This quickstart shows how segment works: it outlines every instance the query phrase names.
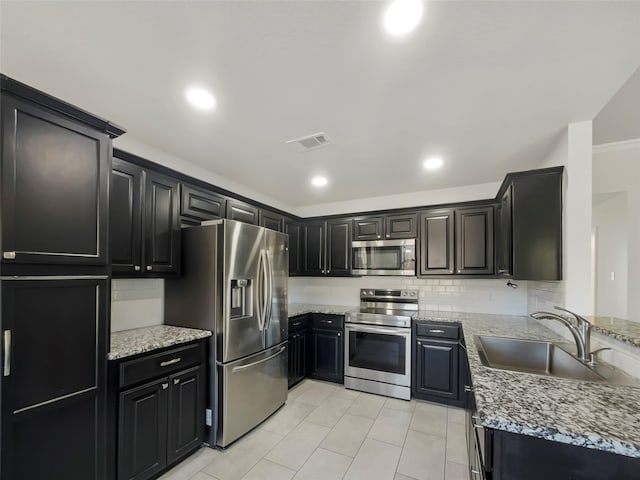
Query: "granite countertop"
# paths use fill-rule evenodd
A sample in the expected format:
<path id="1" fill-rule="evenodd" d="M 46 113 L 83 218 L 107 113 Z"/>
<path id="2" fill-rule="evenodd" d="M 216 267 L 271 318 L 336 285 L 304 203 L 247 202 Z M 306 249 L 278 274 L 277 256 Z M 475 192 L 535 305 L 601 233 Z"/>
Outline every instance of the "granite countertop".
<path id="1" fill-rule="evenodd" d="M 448 322 L 458 322 L 462 324 L 480 422 L 487 427 L 615 453 L 640 458 L 640 388 L 636 387 L 581 381 L 486 368 L 481 363 L 474 340 L 474 335 L 485 335 L 546 340 L 563 343 L 567 341 L 537 321 L 528 317 L 463 313 L 420 311 L 414 316 L 414 320 L 434 320 Z"/>
<path id="2" fill-rule="evenodd" d="M 108 356 L 108 360 L 115 360 L 171 346 L 176 345 L 211 336 L 212 332 L 205 330 L 179 327 L 167 325 L 158 325 L 115 332 L 111 334 L 111 348 Z"/>
<path id="3" fill-rule="evenodd" d="M 294 303 L 288 304 L 288 317 L 290 318 L 299 315 L 310 313 L 318 313 L 342 315 L 349 311 L 358 309 L 358 306 L 330 305 L 312 304 Z"/>
<path id="4" fill-rule="evenodd" d="M 614 317 L 591 316 L 586 318 L 592 323 L 594 330 L 598 332 L 634 346 L 636 347 L 640 347 L 640 322 L 636 322 Z"/>

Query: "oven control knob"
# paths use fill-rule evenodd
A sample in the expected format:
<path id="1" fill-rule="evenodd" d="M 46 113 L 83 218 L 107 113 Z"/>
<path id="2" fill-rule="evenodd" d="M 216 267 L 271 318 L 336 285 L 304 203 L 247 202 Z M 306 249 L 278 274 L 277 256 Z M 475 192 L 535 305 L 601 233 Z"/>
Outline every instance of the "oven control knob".
<path id="1" fill-rule="evenodd" d="M 410 296 L 415 296 L 416 294 L 416 292 L 410 292 Z"/>
<path id="2" fill-rule="evenodd" d="M 407 292 L 406 291 L 402 291 L 401 294 L 401 296 L 406 296 L 407 294 Z"/>

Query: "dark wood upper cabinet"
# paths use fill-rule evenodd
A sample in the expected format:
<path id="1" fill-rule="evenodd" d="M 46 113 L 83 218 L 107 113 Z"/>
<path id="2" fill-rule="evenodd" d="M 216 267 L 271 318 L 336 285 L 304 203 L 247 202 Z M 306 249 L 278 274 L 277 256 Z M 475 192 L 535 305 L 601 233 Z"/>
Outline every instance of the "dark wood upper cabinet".
<path id="1" fill-rule="evenodd" d="M 176 179 L 147 170 L 145 180 L 145 271 L 156 273 L 179 273 L 181 251 L 180 246 L 179 211 L 179 184 Z"/>
<path id="2" fill-rule="evenodd" d="M 335 219 L 328 221 L 312 221 L 303 223 L 303 275 L 320 275 L 343 276 L 350 275 L 351 269 L 351 219 Z"/>
<path id="3" fill-rule="evenodd" d="M 303 262 L 302 275 L 321 275 L 325 274 L 325 242 L 326 222 L 322 221 L 316 222 L 308 222 L 303 225 Z"/>
<path id="4" fill-rule="evenodd" d="M 335 276 L 342 275 L 350 275 L 351 269 L 351 219 L 344 220 L 332 220 L 327 222 L 326 237 L 326 274 Z"/>
<path id="5" fill-rule="evenodd" d="M 302 226 L 300 223 L 291 221 L 286 221 L 285 226 L 285 231 L 289 236 L 289 274 L 290 276 L 302 274 Z"/>
<path id="6" fill-rule="evenodd" d="M 175 275 L 180 273 L 180 201 L 178 180 L 169 177 L 124 160 L 115 158 L 113 164 L 110 203 L 110 238 L 112 271 L 115 276 L 126 276 L 130 277 Z"/>
<path id="7" fill-rule="evenodd" d="M 0 162 L 1 174 L 2 262 L 7 263 L 108 265 L 108 213 L 109 177 L 111 169 L 111 140 L 107 134 L 32 103 L 24 101 L 2 92 L 2 153 Z"/>
<path id="8" fill-rule="evenodd" d="M 417 214 L 411 213 L 405 214 L 385 215 L 355 218 L 353 221 L 353 240 L 375 240 L 417 238 Z"/>
<path id="9" fill-rule="evenodd" d="M 144 172 L 142 167 L 114 158 L 111 177 L 110 214 L 109 227 L 111 260 L 113 272 L 140 272 L 142 264 L 142 207 L 143 201 L 142 194 L 144 186 Z"/>
<path id="10" fill-rule="evenodd" d="M 472 274 L 491 275 L 494 271 L 494 257 L 493 220 L 494 210 L 492 205 L 483 207 L 459 209 L 455 210 L 456 222 L 456 274 Z"/>
<path id="11" fill-rule="evenodd" d="M 509 182 L 512 186 L 512 240 L 513 278 L 531 280 L 562 280 L 562 191 L 563 171 L 561 167 L 556 169 L 541 170 L 513 175 Z"/>
<path id="12" fill-rule="evenodd" d="M 496 233 L 496 274 L 509 276 L 513 274 L 512 247 L 513 234 L 512 225 L 512 185 L 508 185 L 502 194 L 497 210 Z"/>
<path id="13" fill-rule="evenodd" d="M 259 225 L 279 232 L 284 232 L 284 216 L 264 209 L 260 209 L 259 221 Z"/>
<path id="14" fill-rule="evenodd" d="M 417 214 L 399 214 L 397 215 L 387 215 L 385 218 L 385 238 L 390 239 L 396 239 L 417 238 Z"/>
<path id="15" fill-rule="evenodd" d="M 384 216 L 376 216 L 374 217 L 369 217 L 357 218 L 353 220 L 353 240 L 378 240 L 384 238 Z"/>
<path id="16" fill-rule="evenodd" d="M 213 192 L 202 189 L 186 183 L 181 183 L 181 194 L 180 213 L 182 217 L 187 217 L 186 222 L 192 221 L 194 225 L 204 221 L 224 218 L 226 213 L 226 198 Z"/>
<path id="17" fill-rule="evenodd" d="M 229 199 L 227 202 L 227 208 L 226 217 L 232 220 L 236 220 L 255 225 L 259 225 L 259 211 L 258 207 L 233 199 Z"/>
<path id="18" fill-rule="evenodd" d="M 420 222 L 419 274 L 420 275 L 442 275 L 454 273 L 454 213 L 453 209 L 435 209 L 425 211 L 419 214 Z"/>

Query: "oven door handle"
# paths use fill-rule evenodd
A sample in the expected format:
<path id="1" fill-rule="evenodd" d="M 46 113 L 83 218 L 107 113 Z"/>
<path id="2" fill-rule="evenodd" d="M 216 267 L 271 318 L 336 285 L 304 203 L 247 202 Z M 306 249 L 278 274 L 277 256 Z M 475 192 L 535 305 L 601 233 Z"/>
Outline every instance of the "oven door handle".
<path id="1" fill-rule="evenodd" d="M 406 332 L 399 330 L 384 328 L 364 326 L 360 326 L 346 325 L 345 328 L 348 331 L 374 333 L 388 334 L 407 337 L 411 335 L 411 331 L 410 330 Z"/>

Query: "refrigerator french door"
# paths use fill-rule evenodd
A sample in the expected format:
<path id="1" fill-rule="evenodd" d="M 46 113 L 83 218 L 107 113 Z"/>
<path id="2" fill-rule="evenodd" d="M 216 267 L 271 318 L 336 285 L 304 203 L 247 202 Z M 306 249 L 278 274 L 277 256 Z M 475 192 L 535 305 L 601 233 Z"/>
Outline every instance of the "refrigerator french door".
<path id="1" fill-rule="evenodd" d="M 288 239 L 286 235 L 260 227 L 230 220 L 204 222 L 202 226 L 183 229 L 183 273 L 180 279 L 167 281 L 165 285 L 165 315 L 169 324 L 212 330 L 214 334 L 210 343 L 208 425 L 208 444 L 225 447 L 257 425 L 284 404 L 287 394 L 287 362 L 286 342 L 288 335 L 287 311 Z"/>

